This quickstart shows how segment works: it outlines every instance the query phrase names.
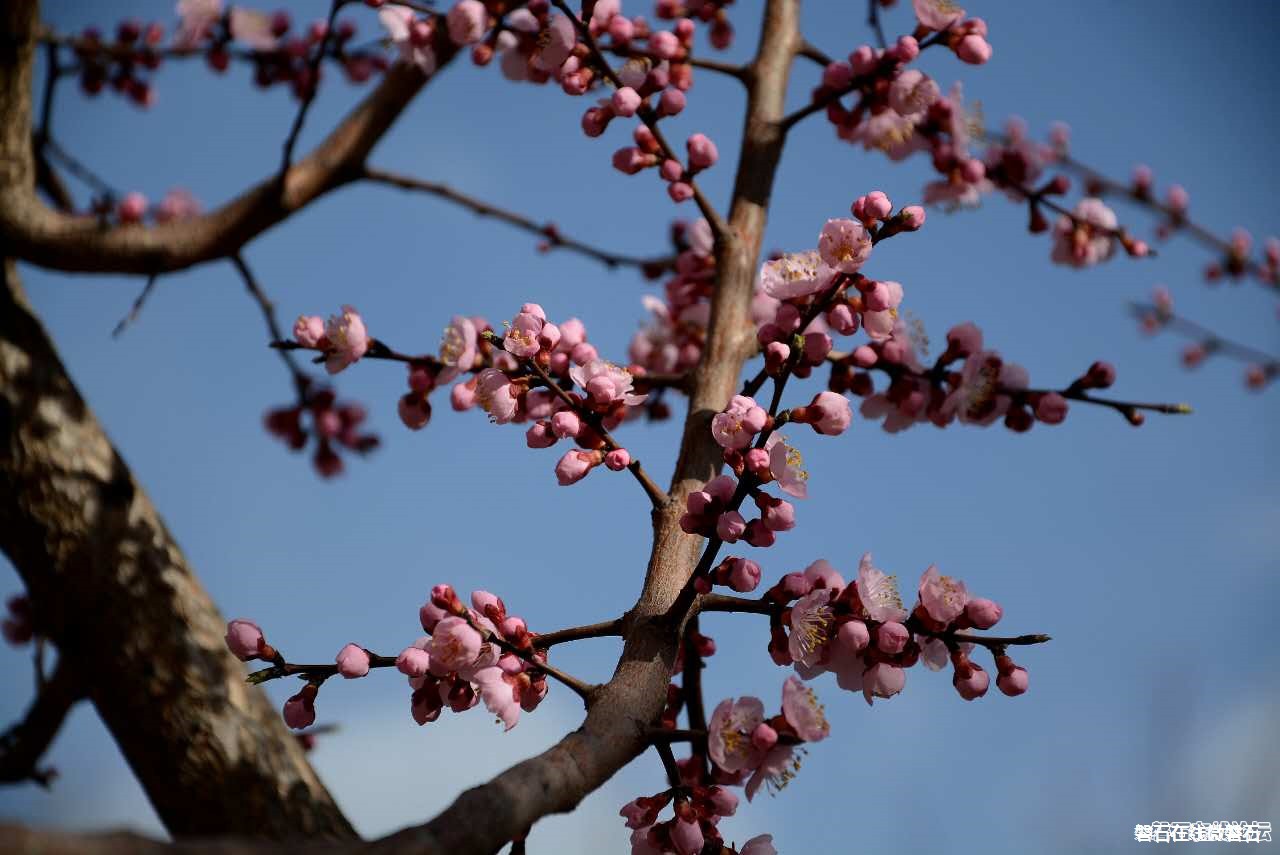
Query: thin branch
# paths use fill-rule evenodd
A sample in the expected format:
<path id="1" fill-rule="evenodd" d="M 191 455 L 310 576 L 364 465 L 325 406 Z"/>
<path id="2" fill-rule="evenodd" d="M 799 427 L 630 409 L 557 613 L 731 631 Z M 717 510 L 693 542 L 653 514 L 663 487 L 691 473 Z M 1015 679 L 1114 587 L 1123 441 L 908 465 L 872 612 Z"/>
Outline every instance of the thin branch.
<path id="1" fill-rule="evenodd" d="M 705 735 L 707 724 L 701 678 L 705 663 L 694 642 L 695 637 L 699 635 L 699 623 L 696 613 L 686 623 L 683 651 L 682 693 L 690 731 L 702 731 Z M 694 756 L 698 759 L 699 775 L 703 783 L 710 783 L 710 768 L 706 751 L 706 742 L 694 745 Z"/>
<path id="2" fill-rule="evenodd" d="M 112 332 L 112 338 L 118 338 L 130 324 L 134 323 L 140 315 L 145 303 L 150 296 L 159 278 L 158 274 L 152 274 L 148 278 L 142 290 L 135 299 L 129 312 L 117 323 Z"/>
<path id="3" fill-rule="evenodd" d="M 880 19 L 880 4 L 879 0 L 868 0 L 868 17 L 867 21 L 875 35 L 879 46 L 883 51 L 887 46 L 887 40 Z"/>
<path id="4" fill-rule="evenodd" d="M 591 638 L 621 636 L 623 632 L 624 621 L 621 617 L 613 620 L 603 622 L 544 633 L 533 633 L 534 639 L 533 644 L 536 649 L 546 649 L 559 644 Z"/>
<path id="5" fill-rule="evenodd" d="M 290 132 L 284 144 L 282 162 L 279 171 L 283 190 L 283 178 L 291 167 L 294 148 L 304 125 L 307 114 L 319 91 L 319 70 L 334 33 L 336 16 L 347 0 L 332 0 L 330 11 L 327 21 L 325 33 L 316 48 L 315 54 L 310 58 L 308 86 L 296 115 Z"/>
<path id="6" fill-rule="evenodd" d="M 247 290 L 261 311 L 272 342 L 284 341 L 284 335 L 276 314 L 275 305 L 262 288 L 240 253 L 238 251 L 229 257 L 243 280 Z M 280 355 L 290 373 L 301 400 L 305 398 L 306 392 L 312 381 L 297 363 L 290 349 L 286 348 L 275 348 Z"/>
<path id="7" fill-rule="evenodd" d="M 562 248 L 579 253 L 602 263 L 611 269 L 621 266 L 635 267 L 654 274 L 673 267 L 675 259 L 670 256 L 640 257 L 606 251 L 576 239 L 562 235 L 557 227 L 550 222 L 540 223 L 525 215 L 502 208 L 456 190 L 444 183 L 424 180 L 385 170 L 366 167 L 361 175 L 363 179 L 407 190 L 428 193 L 466 207 L 481 216 L 489 216 L 539 236 L 545 240 L 549 248 Z"/>
<path id="8" fill-rule="evenodd" d="M 48 788 L 56 774 L 55 769 L 39 768 L 38 763 L 53 741 L 70 709 L 83 697 L 82 683 L 64 657 L 60 656 L 53 675 L 45 682 L 23 720 L 0 735 L 0 783 L 16 783 L 31 779 L 44 788 Z"/>
<path id="9" fill-rule="evenodd" d="M 1245 362 L 1254 363 L 1264 367 L 1271 366 L 1280 366 L 1280 357 L 1271 354 L 1226 338 L 1196 322 L 1163 310 L 1156 305 L 1134 302 L 1130 304 L 1131 311 L 1140 319 L 1154 318 L 1157 324 L 1156 330 L 1169 329 L 1195 340 L 1205 349 L 1206 353 L 1222 354 Z"/>
<path id="10" fill-rule="evenodd" d="M 745 83 L 747 79 L 748 69 L 742 65 L 687 55 L 680 59 L 673 61 L 729 76 Z M 651 60 L 656 64 L 661 61 L 650 52 L 626 45 L 611 44 L 606 46 L 600 46 L 601 53 L 607 53 L 626 58 L 642 57 Z"/>
<path id="11" fill-rule="evenodd" d="M 586 23 L 570 8 L 565 0 L 552 0 L 553 5 L 568 16 L 578 31 L 579 37 L 587 47 L 593 60 L 614 87 L 620 90 L 624 85 L 601 50 Z M 692 189 L 696 204 L 710 225 L 717 241 L 722 241 L 727 233 L 728 225 L 719 213 L 705 196 L 693 177 L 689 176 L 685 180 Z M 665 158 L 683 163 L 666 140 L 659 127 L 657 114 L 645 103 L 636 113 L 651 132 Z"/>

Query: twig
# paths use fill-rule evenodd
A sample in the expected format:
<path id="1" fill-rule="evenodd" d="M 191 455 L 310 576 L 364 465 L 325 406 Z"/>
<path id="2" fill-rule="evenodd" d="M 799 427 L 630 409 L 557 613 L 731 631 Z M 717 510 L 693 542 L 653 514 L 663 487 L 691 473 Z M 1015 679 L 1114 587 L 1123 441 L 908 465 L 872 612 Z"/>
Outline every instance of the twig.
<path id="1" fill-rule="evenodd" d="M 603 622 L 544 633 L 535 633 L 533 644 L 536 649 L 546 649 L 559 644 L 590 638 L 617 636 L 621 636 L 623 631 L 623 618 L 618 618 L 613 620 Z"/>
<path id="2" fill-rule="evenodd" d="M 258 306 L 262 314 L 273 343 L 283 341 L 284 334 L 279 324 L 274 304 L 263 290 L 241 254 L 237 252 L 229 257 L 242 278 L 247 290 Z M 301 399 L 305 397 L 306 389 L 311 385 L 311 380 L 295 360 L 289 348 L 274 348 L 280 353 L 281 357 L 290 373 Z"/>
<path id="3" fill-rule="evenodd" d="M 158 274 L 152 274 L 148 278 L 144 287 L 135 299 L 129 312 L 117 323 L 112 332 L 112 338 L 118 338 L 126 328 L 138 318 L 158 279 Z"/>
<path id="4" fill-rule="evenodd" d="M 294 147 L 304 125 L 306 116 L 319 90 L 319 69 L 333 36 L 336 16 L 347 0 L 332 0 L 325 33 L 309 63 L 308 89 L 305 93 L 289 134 L 283 146 L 283 156 L 279 174 L 283 186 L 283 180 L 291 165 Z"/>
<path id="5" fill-rule="evenodd" d="M 887 41 L 880 20 L 880 5 L 879 0 L 868 0 L 868 24 L 872 29 L 877 39 L 879 47 L 884 50 L 887 46 Z"/>
<path id="6" fill-rule="evenodd" d="M 1170 329 L 1180 334 L 1197 340 L 1207 353 L 1218 353 L 1232 357 L 1245 362 L 1255 363 L 1264 367 L 1273 365 L 1280 366 L 1280 358 L 1268 353 L 1223 337 L 1197 322 L 1162 310 L 1155 305 L 1134 302 L 1129 305 L 1132 312 L 1139 318 L 1154 317 L 1159 325 L 1157 330 Z"/>
<path id="7" fill-rule="evenodd" d="M 424 180 L 385 170 L 366 167 L 360 177 L 367 180 L 413 191 L 428 193 L 466 207 L 481 216 L 489 216 L 546 239 L 548 247 L 567 249 L 597 260 L 611 269 L 621 266 L 637 267 L 647 272 L 657 273 L 674 266 L 674 258 L 669 256 L 645 258 L 607 251 L 590 245 L 582 241 L 562 235 L 554 224 L 537 222 L 528 216 L 502 208 L 456 190 L 444 183 Z"/>
<path id="8" fill-rule="evenodd" d="M 68 712 L 83 696 L 80 682 L 69 663 L 60 655 L 55 671 L 39 692 L 23 720 L 0 735 L 0 782 L 11 783 L 32 780 L 47 789 L 57 773 L 49 768 L 40 769 L 37 764 L 56 736 Z"/>
<path id="9" fill-rule="evenodd" d="M 701 679 L 701 675 L 705 663 L 692 639 L 699 634 L 698 618 L 695 612 L 686 625 L 683 650 L 682 692 L 690 730 L 706 733 L 707 725 Z M 694 744 L 694 756 L 698 759 L 699 775 L 703 783 L 710 783 L 710 768 L 707 761 L 705 740 L 700 745 Z"/>

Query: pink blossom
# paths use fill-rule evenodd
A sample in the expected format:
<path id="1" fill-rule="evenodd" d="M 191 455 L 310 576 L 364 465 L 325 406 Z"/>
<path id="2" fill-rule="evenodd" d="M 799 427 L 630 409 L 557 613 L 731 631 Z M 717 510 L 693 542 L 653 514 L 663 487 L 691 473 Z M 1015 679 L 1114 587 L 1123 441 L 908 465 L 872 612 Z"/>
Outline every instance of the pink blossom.
<path id="1" fill-rule="evenodd" d="M 369 673 L 371 661 L 368 652 L 353 642 L 344 646 L 337 655 L 335 660 L 339 674 L 347 679 L 351 679 L 363 677 Z"/>
<path id="2" fill-rule="evenodd" d="M 757 698 L 748 696 L 737 700 L 725 699 L 717 705 L 708 724 L 708 753 L 717 766 L 730 773 L 752 768 L 760 762 L 760 751 L 752 744 L 751 735 L 764 720 L 764 704 Z"/>
<path id="3" fill-rule="evenodd" d="M 890 86 L 889 93 L 889 103 L 892 109 L 903 116 L 924 113 L 940 96 L 940 90 L 936 82 L 917 69 L 907 69 L 898 75 Z M 886 217 L 887 213 L 879 215 L 879 219 Z"/>
<path id="4" fill-rule="evenodd" d="M 531 62 L 534 67 L 547 72 L 552 72 L 558 69 L 570 55 L 576 42 L 576 36 L 573 23 L 564 15 L 555 15 L 538 34 L 537 43 Z"/>
<path id="5" fill-rule="evenodd" d="M 174 188 L 169 191 L 156 206 L 154 214 L 157 223 L 163 223 L 181 221 L 197 216 L 200 212 L 200 204 L 190 192 L 181 188 Z"/>
<path id="6" fill-rule="evenodd" d="M 593 359 L 582 365 L 576 365 L 569 369 L 569 373 L 574 382 L 585 391 L 596 405 L 606 407 L 621 402 L 628 406 L 635 406 L 645 401 L 648 395 L 637 395 L 632 392 L 633 382 L 631 374 L 613 363 L 598 359 Z"/>
<path id="7" fill-rule="evenodd" d="M 773 790 L 780 790 L 788 783 L 798 766 L 793 746 L 775 746 L 766 754 L 745 787 L 747 797 L 750 802 L 762 784 L 767 784 Z"/>
<path id="8" fill-rule="evenodd" d="M 766 443 L 765 450 L 769 452 L 769 461 L 770 473 L 777 482 L 782 491 L 797 498 L 807 498 L 807 482 L 809 474 L 803 467 L 803 459 L 798 450 L 787 444 L 785 437 L 775 432 Z"/>
<path id="9" fill-rule="evenodd" d="M 824 226 L 818 239 L 818 251 L 824 264 L 834 269 L 847 274 L 855 273 L 865 262 L 871 253 L 872 245 L 870 234 L 862 224 L 852 219 L 830 219 Z"/>
<path id="10" fill-rule="evenodd" d="M 887 621 L 879 626 L 876 631 L 876 639 L 877 649 L 888 655 L 896 655 L 902 652 L 910 638 L 910 634 L 905 625 L 896 621 Z"/>
<path id="11" fill-rule="evenodd" d="M 325 364 L 326 370 L 331 374 L 336 374 L 357 361 L 368 351 L 370 340 L 363 319 L 352 306 L 344 305 L 340 315 L 331 316 L 325 326 L 325 336 L 328 346 Z"/>
<path id="12" fill-rule="evenodd" d="M 475 388 L 477 401 L 495 423 L 502 424 L 508 423 L 515 419 L 518 408 L 518 402 L 515 390 L 506 374 L 496 368 L 486 368 L 478 374 Z"/>
<path id="13" fill-rule="evenodd" d="M 455 44 L 462 45 L 473 44 L 480 41 L 487 28 L 487 12 L 481 0 L 459 0 L 448 12 L 446 20 L 450 38 Z"/>
<path id="14" fill-rule="evenodd" d="M 521 358 L 528 358 L 536 356 L 540 349 L 540 344 L 539 340 L 545 321 L 534 314 L 522 311 L 516 315 L 514 319 L 508 327 L 504 337 L 503 346 L 506 351 L 512 355 Z"/>
<path id="15" fill-rule="evenodd" d="M 583 451 L 574 449 L 566 452 L 555 467 L 558 483 L 562 486 L 566 486 L 576 483 L 584 478 L 594 466 L 599 465 L 603 460 L 603 455 L 597 451 Z"/>
<path id="16" fill-rule="evenodd" d="M 793 253 L 765 263 L 761 270 L 761 289 L 769 296 L 781 300 L 806 296 L 819 292 L 828 286 L 835 272 L 815 250 L 799 253 Z"/>
<path id="17" fill-rule="evenodd" d="M 451 615 L 440 620 L 433 630 L 429 651 L 433 672 L 458 672 L 473 666 L 480 655 L 483 641 L 480 634 L 463 618 Z"/>
<path id="18" fill-rule="evenodd" d="M 788 652 L 794 661 L 806 666 L 813 666 L 819 663 L 833 630 L 834 620 L 830 604 L 835 592 L 827 588 L 819 588 L 811 591 L 792 606 L 790 618 L 790 632 L 788 638 Z"/>
<path id="19" fill-rule="evenodd" d="M 793 727 L 800 738 L 807 742 L 815 742 L 823 740 L 829 735 L 830 727 L 825 717 L 822 706 L 818 703 L 815 693 L 801 682 L 799 678 L 791 675 L 784 683 L 782 698 L 782 709 L 785 720 Z"/>
<path id="20" fill-rule="evenodd" d="M 480 669 L 474 672 L 470 679 L 486 709 L 504 725 L 504 730 L 509 731 L 517 724 L 521 710 L 521 705 L 517 699 L 513 685 L 509 682 L 500 667 L 493 666 Z"/>
<path id="21" fill-rule="evenodd" d="M 146 215 L 148 204 L 146 197 L 141 193 L 135 191 L 126 194 L 117 205 L 117 216 L 121 223 L 130 224 L 140 223 Z"/>
<path id="22" fill-rule="evenodd" d="M 620 471 L 628 467 L 632 461 L 629 452 L 624 448 L 610 450 L 604 457 L 604 463 L 606 467 L 612 471 Z"/>
<path id="23" fill-rule="evenodd" d="M 428 23 L 417 19 L 415 13 L 409 8 L 392 4 L 380 9 L 378 17 L 389 37 L 400 53 L 400 61 L 418 66 L 424 74 L 430 75 L 436 70 L 437 58 L 430 44 L 430 31 Z M 422 38 L 425 33 L 429 38 Z"/>
<path id="24" fill-rule="evenodd" d="M 905 672 L 902 668 L 885 663 L 877 663 L 867 670 L 863 676 L 863 693 L 868 705 L 872 705 L 872 697 L 887 699 L 901 692 L 905 684 Z"/>
<path id="25" fill-rule="evenodd" d="M 896 577 L 887 575 L 873 565 L 871 553 L 867 552 L 862 556 L 858 570 L 858 577 L 855 583 L 857 593 L 866 617 L 876 621 L 904 621 L 908 613 L 903 607 L 897 584 Z"/>
<path id="26" fill-rule="evenodd" d="M 319 348 L 325 337 L 325 323 L 323 318 L 319 316 L 299 316 L 293 328 L 294 337 L 298 344 L 308 348 Z"/>
<path id="27" fill-rule="evenodd" d="M 695 819 L 691 821 L 677 816 L 670 828 L 670 836 L 677 855 L 698 855 L 702 850 L 705 842 L 703 833 L 699 822 Z"/>
<path id="28" fill-rule="evenodd" d="M 750 397 L 735 395 L 725 410 L 714 417 L 712 421 L 712 432 L 717 442 L 724 448 L 743 449 L 749 446 L 754 436 L 765 428 L 768 417 L 768 413 Z"/>
<path id="29" fill-rule="evenodd" d="M 562 410 L 552 416 L 550 424 L 552 432 L 559 438 L 576 438 L 582 430 L 582 422 L 580 417 L 574 412 L 570 410 Z"/>
<path id="30" fill-rule="evenodd" d="M 228 647 L 235 656 L 243 661 L 249 661 L 260 657 L 261 649 L 265 642 L 263 633 L 256 623 L 241 618 L 228 622 L 225 639 Z"/>
<path id="31" fill-rule="evenodd" d="M 759 584 L 761 576 L 761 569 L 757 563 L 748 559 L 734 558 L 729 561 L 724 583 L 733 590 L 740 593 L 747 593 L 753 591 Z"/>
<path id="32" fill-rule="evenodd" d="M 965 13 L 964 9 L 949 0 L 911 0 L 914 10 L 920 24 L 930 30 L 943 31 L 961 19 Z"/>
<path id="33" fill-rule="evenodd" d="M 722 540 L 729 543 L 735 543 L 746 531 L 746 521 L 738 511 L 727 511 L 718 517 L 716 525 L 716 534 Z"/>
<path id="34" fill-rule="evenodd" d="M 1060 393 L 1053 392 L 1040 396 L 1035 407 L 1035 414 L 1037 419 L 1047 424 L 1058 424 L 1065 420 L 1069 407 L 1067 400 Z"/>
<path id="35" fill-rule="evenodd" d="M 272 51 L 277 45 L 277 40 L 273 32 L 271 16 L 259 11 L 239 6 L 232 6 L 229 13 L 229 28 L 232 38 L 245 44 L 258 51 Z"/>
<path id="36" fill-rule="evenodd" d="M 468 317 L 454 316 L 449 326 L 445 329 L 439 351 L 440 360 L 445 367 L 438 376 L 438 382 L 446 383 L 472 368 L 477 356 L 477 331 L 474 323 Z"/>
<path id="37" fill-rule="evenodd" d="M 174 35 L 174 46 L 178 48 L 191 48 L 197 46 L 211 35 L 213 28 L 222 17 L 222 0 L 179 0 L 176 10 L 180 20 Z"/>
<path id="38" fill-rule="evenodd" d="M 954 50 L 958 58 L 969 64 L 980 65 L 988 62 L 993 52 L 991 46 L 984 36 L 974 33 L 969 33 L 961 38 L 955 45 Z"/>
<path id="39" fill-rule="evenodd" d="M 922 576 L 918 591 L 920 601 L 930 618 L 945 626 L 960 616 L 968 601 L 968 594 L 963 581 L 947 576 L 941 575 L 935 565 L 930 565 Z"/>
<path id="40" fill-rule="evenodd" d="M 1054 243 L 1051 255 L 1051 261 L 1079 268 L 1093 265 L 1106 260 L 1113 254 L 1115 243 L 1115 233 L 1118 223 L 1117 215 L 1100 200 L 1095 198 L 1084 198 L 1079 201 L 1074 210 L 1074 218 L 1062 215 L 1054 226 Z"/>
<path id="41" fill-rule="evenodd" d="M 778 855 L 776 848 L 773 845 L 772 835 L 768 834 L 764 834 L 748 839 L 739 851 L 739 855 Z"/>
<path id="42" fill-rule="evenodd" d="M 633 117 L 643 102 L 642 98 L 633 87 L 625 86 L 616 90 L 611 99 L 611 104 L 616 115 L 624 117 Z M 641 149 L 634 149 L 639 153 L 644 154 Z M 628 170 L 620 170 L 626 172 Z"/>

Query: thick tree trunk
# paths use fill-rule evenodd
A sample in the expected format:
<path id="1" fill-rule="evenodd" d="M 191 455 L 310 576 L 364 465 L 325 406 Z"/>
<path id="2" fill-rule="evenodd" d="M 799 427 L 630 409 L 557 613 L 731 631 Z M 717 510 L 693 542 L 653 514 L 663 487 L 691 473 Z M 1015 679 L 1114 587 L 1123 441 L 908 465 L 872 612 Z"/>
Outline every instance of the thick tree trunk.
<path id="1" fill-rule="evenodd" d="M 280 838 L 295 836 L 354 838 L 352 830 L 263 693 L 245 684 L 243 666 L 224 646 L 225 621 L 200 584 L 155 509 L 68 376 L 46 332 L 24 298 L 12 260 L 4 260 L 0 293 L 0 545 L 27 584 L 38 625 L 85 680 L 84 693 L 92 700 L 167 828 L 176 836 L 231 834 Z"/>

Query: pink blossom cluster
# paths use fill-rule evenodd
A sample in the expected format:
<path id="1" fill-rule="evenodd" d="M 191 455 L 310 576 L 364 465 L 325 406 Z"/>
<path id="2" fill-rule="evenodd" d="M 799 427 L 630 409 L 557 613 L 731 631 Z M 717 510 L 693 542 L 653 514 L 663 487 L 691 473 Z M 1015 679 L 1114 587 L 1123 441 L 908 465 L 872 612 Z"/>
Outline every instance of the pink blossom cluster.
<path id="1" fill-rule="evenodd" d="M 576 318 L 557 324 L 549 321 L 540 305 L 527 302 L 507 325 L 501 338 L 466 318 L 456 318 L 446 333 L 440 356 L 447 368 L 460 371 L 474 368 L 489 335 L 501 348 L 489 350 L 493 364 L 478 371 L 473 378 L 455 386 L 451 398 L 455 411 L 479 405 L 497 424 L 533 422 L 526 432 L 526 444 L 531 448 L 547 448 L 566 438 L 578 447 L 564 453 L 554 469 L 561 486 L 576 483 L 601 464 L 616 472 L 632 464 L 630 454 L 623 448 L 609 446 L 601 432 L 613 429 L 648 397 L 636 391 L 634 375 L 627 369 L 599 357 L 597 349 L 587 341 L 586 327 Z M 544 383 L 537 370 L 545 372 L 565 394 L 563 398 Z"/>
<path id="2" fill-rule="evenodd" d="M 803 571 L 787 574 L 766 593 L 766 599 L 784 606 L 772 626 L 769 653 L 778 665 L 792 665 L 800 676 L 808 681 L 830 670 L 841 688 L 862 693 L 868 704 L 898 694 L 905 685 L 906 669 L 921 661 L 932 671 L 953 664 L 953 686 L 964 700 L 974 700 L 988 692 L 989 675 L 968 657 L 974 645 L 954 635 L 968 629 L 988 630 L 1002 617 L 1002 608 L 991 600 L 971 597 L 962 581 L 940 574 L 934 565 L 925 570 L 918 587 L 918 602 L 910 612 L 904 608 L 895 578 L 875 567 L 869 552 L 861 558 L 855 583 L 850 584 L 825 560 L 816 561 Z M 1000 649 L 995 650 L 998 688 L 1006 695 L 1017 696 L 1027 690 L 1027 674 Z"/>
<path id="3" fill-rule="evenodd" d="M 986 22 L 979 18 L 964 19 L 964 10 L 950 0 L 911 0 L 919 25 L 914 35 L 920 40 L 931 33 L 937 33 L 939 38 L 964 62 L 977 65 L 985 64 L 991 58 L 992 48 L 986 40 L 987 31 Z"/>
<path id="4" fill-rule="evenodd" d="M 795 511 L 792 503 L 750 486 L 742 496 L 738 495 L 739 481 L 729 474 L 716 477 L 686 498 L 686 512 L 681 516 L 680 525 L 684 532 L 717 538 L 726 543 L 744 542 L 755 547 L 769 547 L 775 543 L 777 534 L 795 527 Z M 773 434 L 769 448 L 752 449 L 744 459 L 760 464 L 750 471 L 753 481 L 742 482 L 749 484 L 777 480 L 781 489 L 795 497 L 807 496 L 807 473 L 803 469 L 799 453 L 789 446 L 780 434 Z M 748 583 L 750 567 L 745 565 L 726 572 L 724 583 L 739 587 Z M 743 502 L 748 494 L 755 504 L 759 516 L 748 520 L 741 511 Z M 700 591 L 710 590 L 710 579 L 696 579 Z"/>
<path id="5" fill-rule="evenodd" d="M 368 333 L 364 320 L 353 306 L 343 305 L 340 314 L 331 316 L 327 321 L 321 316 L 299 316 L 293 328 L 294 340 L 300 347 L 320 351 L 324 356 L 325 368 L 329 374 L 336 374 L 353 364 L 367 353 L 373 339 Z"/>
<path id="6" fill-rule="evenodd" d="M 707 743 L 709 756 L 713 765 L 711 778 L 723 787 L 744 785 L 749 802 L 763 785 L 774 791 L 785 787 L 799 769 L 801 745 L 822 741 L 829 735 L 830 727 L 814 692 L 794 675 L 783 683 L 781 713 L 766 719 L 763 702 L 753 696 L 723 700 L 716 706 L 708 723 Z"/>
<path id="7" fill-rule="evenodd" d="M 462 603 L 449 585 L 435 585 L 428 600 L 420 609 L 421 628 L 429 634 L 403 650 L 396 658 L 396 668 L 410 679 L 412 716 L 419 725 L 436 720 L 445 707 L 459 713 L 482 703 L 508 731 L 517 724 L 521 710 L 531 713 L 548 693 L 546 674 L 536 669 L 536 662 L 546 662 L 545 651 L 535 651 L 535 638 L 522 618 L 508 613 L 502 599 L 486 591 L 473 591 L 469 608 Z"/>
<path id="8" fill-rule="evenodd" d="M 104 39 L 103 33 L 96 27 L 87 27 L 73 43 L 73 49 L 79 62 L 79 80 L 82 92 L 91 97 L 100 93 L 110 84 L 111 90 L 128 98 L 135 105 L 145 109 L 154 105 L 156 98 L 155 90 L 146 73 L 160 67 L 162 60 L 160 51 L 165 35 L 164 26 L 160 22 L 143 23 L 134 19 L 125 19 L 118 24 L 113 40 Z"/>
<path id="9" fill-rule="evenodd" d="M 1069 393 L 1108 388 L 1115 381 L 1115 369 L 1109 363 L 1096 362 L 1063 392 L 1030 389 L 1028 372 L 1021 366 L 1004 360 L 997 352 L 984 349 L 982 331 L 972 323 L 959 324 L 947 333 L 947 347 L 929 370 L 920 365 L 913 330 L 899 322 L 888 340 L 860 347 L 834 364 L 829 385 L 833 391 L 849 392 L 864 398 L 859 411 L 870 420 L 883 420 L 883 429 L 894 434 L 924 421 L 943 428 L 955 422 L 985 426 L 1002 419 L 1006 427 L 1019 433 L 1028 430 L 1037 422 L 1060 424 L 1068 413 Z M 891 378 L 888 387 L 877 393 L 869 370 L 883 371 Z M 1141 424 L 1142 414 L 1134 411 L 1126 415 L 1135 424 Z M 957 370 L 947 368 L 962 360 Z"/>
<path id="10" fill-rule="evenodd" d="M 270 13 L 235 5 L 225 9 L 221 0 L 179 0 L 177 8 L 179 19 L 172 46 L 179 52 L 203 52 L 209 67 L 220 74 L 228 68 L 233 57 L 245 59 L 253 63 L 255 84 L 262 88 L 286 83 L 296 98 L 305 99 L 313 94 L 320 81 L 323 65 L 312 66 L 312 55 L 324 43 L 325 57 L 341 65 L 350 83 L 364 83 L 388 67 L 387 60 L 377 50 L 352 47 L 352 42 L 357 30 L 355 23 L 348 19 L 337 22 L 330 38 L 326 19 L 315 20 L 301 32 L 294 34 L 292 17 L 286 9 Z"/>
<path id="11" fill-rule="evenodd" d="M 668 789 L 651 796 L 641 796 L 623 806 L 620 812 L 631 832 L 631 855 L 700 855 L 708 844 L 717 844 L 716 852 L 740 855 L 777 855 L 770 835 L 760 835 L 750 839 L 739 850 L 726 847 L 718 828 L 719 819 L 736 813 L 738 798 L 732 791 L 722 786 L 705 786 L 694 781 L 678 790 Z M 662 810 L 674 800 L 672 819 L 659 822 L 658 818 Z"/>
<path id="12" fill-rule="evenodd" d="M 136 191 L 128 192 L 115 204 L 114 213 L 119 224 L 137 224 L 143 222 L 149 213 L 157 224 L 186 220 L 200 214 L 201 207 L 197 199 L 188 191 L 182 188 L 173 188 L 155 206 L 151 206 L 145 195 Z"/>
<path id="13" fill-rule="evenodd" d="M 28 644 L 35 636 L 35 628 L 30 600 L 27 596 L 19 594 L 9 597 L 6 603 L 7 612 L 4 618 L 0 623 L 0 633 L 9 645 L 18 646 Z"/>
<path id="14" fill-rule="evenodd" d="M 322 388 L 317 390 L 306 390 L 300 403 L 292 406 L 273 409 L 266 414 L 264 422 L 268 432 L 285 442 L 292 450 L 299 451 L 306 447 L 311 436 L 317 440 L 312 463 L 320 476 L 328 478 L 342 473 L 344 465 L 338 450 L 344 448 L 362 455 L 369 453 L 380 444 L 376 434 L 360 431 L 367 417 L 366 409 L 357 403 L 338 401 L 332 390 Z"/>
<path id="15" fill-rule="evenodd" d="M 710 225 L 704 218 L 691 222 L 677 221 L 673 226 L 673 236 L 679 252 L 676 257 L 674 275 L 664 284 L 665 300 L 646 294 L 643 305 L 652 314 L 649 324 L 636 333 L 630 342 L 629 355 L 632 363 L 648 371 L 663 373 L 683 373 L 692 369 L 699 360 L 710 314 L 710 298 L 715 276 L 714 238 Z"/>
<path id="16" fill-rule="evenodd" d="M 1239 348 L 1221 340 L 1196 325 L 1186 325 L 1175 315 L 1172 295 L 1165 286 L 1159 285 L 1153 289 L 1151 304 L 1136 307 L 1141 331 L 1148 334 L 1154 334 L 1170 326 L 1182 324 L 1196 334 L 1196 339 L 1185 346 L 1181 353 L 1182 364 L 1188 369 L 1196 368 L 1211 356 L 1225 350 L 1249 357 L 1244 379 L 1247 388 L 1260 391 L 1280 375 L 1280 359 L 1270 358 L 1251 349 Z"/>

